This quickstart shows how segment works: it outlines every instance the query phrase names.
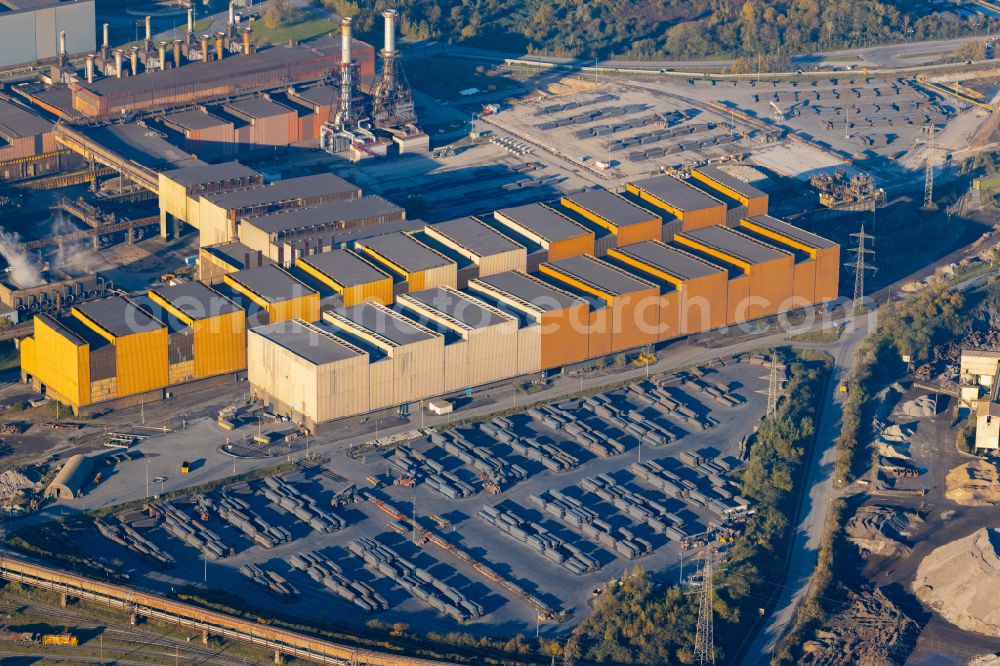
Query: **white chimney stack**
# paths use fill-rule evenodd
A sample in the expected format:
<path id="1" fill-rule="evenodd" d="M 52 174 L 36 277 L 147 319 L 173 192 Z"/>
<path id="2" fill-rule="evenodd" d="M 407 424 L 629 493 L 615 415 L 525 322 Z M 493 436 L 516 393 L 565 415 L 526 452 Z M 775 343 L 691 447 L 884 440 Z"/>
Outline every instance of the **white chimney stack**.
<path id="1" fill-rule="evenodd" d="M 88 54 L 86 57 L 86 78 L 88 83 L 93 83 L 94 77 L 94 66 L 95 62 L 93 54 Z"/>
<path id="2" fill-rule="evenodd" d="M 194 29 L 194 13 L 193 9 L 187 9 L 187 32 L 193 33 Z"/>
<path id="3" fill-rule="evenodd" d="M 387 53 L 391 53 L 395 51 L 395 23 L 398 11 L 390 9 L 383 12 L 383 16 L 385 21 L 384 30 L 384 49 Z"/>
<path id="4" fill-rule="evenodd" d="M 230 2 L 228 10 L 228 24 L 231 26 L 235 25 L 235 7 L 234 2 Z"/>
<path id="5" fill-rule="evenodd" d="M 351 62 L 352 57 L 351 48 L 351 30 L 352 20 L 349 16 L 341 19 L 342 43 L 341 64 L 342 68 L 348 66 Z"/>
<path id="6" fill-rule="evenodd" d="M 122 64 L 123 57 L 123 53 L 121 49 L 116 49 L 114 53 L 115 57 L 115 72 L 117 78 L 122 78 L 123 73 Z"/>
<path id="7" fill-rule="evenodd" d="M 60 31 L 59 36 L 59 55 L 64 57 L 67 53 L 66 38 L 66 31 Z"/>
<path id="8" fill-rule="evenodd" d="M 151 39 L 151 16 L 145 16 L 145 41 L 148 43 Z"/>
<path id="9" fill-rule="evenodd" d="M 104 22 L 103 27 L 103 48 L 109 48 L 110 45 L 109 40 L 109 24 Z"/>

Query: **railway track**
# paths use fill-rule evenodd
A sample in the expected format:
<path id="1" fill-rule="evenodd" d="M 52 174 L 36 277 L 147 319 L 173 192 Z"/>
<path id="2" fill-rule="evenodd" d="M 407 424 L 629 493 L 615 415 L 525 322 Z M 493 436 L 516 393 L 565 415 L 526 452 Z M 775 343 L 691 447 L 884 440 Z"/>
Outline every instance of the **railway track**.
<path id="1" fill-rule="evenodd" d="M 340 643 L 272 625 L 263 619 L 238 617 L 119 585 L 103 582 L 13 557 L 5 553 L 0 559 L 0 577 L 37 588 L 54 591 L 73 598 L 130 612 L 137 617 L 149 618 L 197 630 L 205 636 L 214 636 L 246 642 L 263 650 L 273 651 L 276 658 L 289 656 L 316 663 L 340 666 L 439 666 L 456 662 L 422 658 Z"/>
<path id="2" fill-rule="evenodd" d="M 9 612 L 29 612 L 43 617 L 57 625 L 100 631 L 104 639 L 103 650 L 109 655 L 116 651 L 128 655 L 149 654 L 163 657 L 168 660 L 180 659 L 182 663 L 210 666 L 242 666 L 248 663 L 246 659 L 225 654 L 227 647 L 214 648 L 191 642 L 191 637 L 173 637 L 176 626 L 163 633 L 147 630 L 122 623 L 110 623 L 79 612 L 33 601 L 29 601 L 7 594 L 0 594 L 0 609 Z M 85 646 L 93 649 L 92 640 Z M 168 650 L 161 653 L 155 650 Z"/>

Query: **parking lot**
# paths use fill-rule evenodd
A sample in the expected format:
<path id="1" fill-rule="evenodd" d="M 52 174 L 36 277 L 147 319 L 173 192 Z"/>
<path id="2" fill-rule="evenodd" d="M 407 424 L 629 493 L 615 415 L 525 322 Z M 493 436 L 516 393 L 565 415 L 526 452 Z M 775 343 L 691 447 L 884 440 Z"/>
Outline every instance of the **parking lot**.
<path id="1" fill-rule="evenodd" d="M 585 616 L 593 591 L 637 563 L 661 578 L 675 580 L 708 528 L 737 523 L 750 506 L 725 477 L 739 463 L 742 445 L 765 410 L 768 370 L 758 364 L 731 362 L 706 372 L 655 377 L 599 394 L 535 406 L 523 412 L 429 434 L 397 448 L 353 459 L 336 452 L 327 464 L 155 504 L 152 511 L 133 510 L 104 518 L 104 536 L 94 529 L 79 537 L 80 549 L 150 587 L 165 590 L 201 583 L 239 595 L 261 609 L 276 605 L 282 613 L 357 624 L 373 619 L 405 623 L 416 630 L 458 629 L 478 633 L 530 631 L 540 616 L 543 630 L 573 626 Z"/>

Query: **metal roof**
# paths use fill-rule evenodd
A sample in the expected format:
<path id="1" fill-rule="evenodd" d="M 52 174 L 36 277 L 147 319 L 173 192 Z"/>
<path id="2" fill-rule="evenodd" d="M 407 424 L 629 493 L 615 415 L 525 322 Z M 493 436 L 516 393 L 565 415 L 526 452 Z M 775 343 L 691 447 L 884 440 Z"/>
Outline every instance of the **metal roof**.
<path id="1" fill-rule="evenodd" d="M 293 113 L 293 110 L 272 100 L 262 97 L 253 97 L 245 99 L 231 102 L 226 105 L 227 109 L 238 113 L 253 119 L 265 118 Z"/>
<path id="2" fill-rule="evenodd" d="M 33 113 L 17 104 L 0 99 L 0 135 L 10 141 L 24 137 L 36 136 L 53 130 L 54 124 Z"/>
<path id="3" fill-rule="evenodd" d="M 746 235 L 728 228 L 717 226 L 711 226 L 696 230 L 684 232 L 678 235 L 682 237 L 688 237 L 725 254 L 744 261 L 750 264 L 757 264 L 792 256 L 790 253 L 765 244 Z"/>
<path id="4" fill-rule="evenodd" d="M 169 114 L 164 117 L 164 121 L 187 130 L 200 130 L 212 128 L 232 123 L 217 117 L 207 112 L 199 110 L 188 110 Z"/>
<path id="5" fill-rule="evenodd" d="M 164 324 L 153 318 L 136 304 L 120 296 L 113 296 L 103 299 L 91 301 L 74 306 L 74 308 L 114 337 L 122 337 L 133 334 L 144 333 L 164 328 Z"/>
<path id="6" fill-rule="evenodd" d="M 838 244 L 827 239 L 802 229 L 789 223 L 769 215 L 761 215 L 748 218 L 751 223 L 774 232 L 811 247 L 819 249 L 834 247 Z"/>
<path id="7" fill-rule="evenodd" d="M 427 231 L 436 233 L 476 256 L 480 257 L 494 255 L 525 248 L 474 217 L 464 217 L 427 226 Z"/>
<path id="8" fill-rule="evenodd" d="M 448 265 L 455 265 L 452 261 L 424 245 L 406 233 L 394 233 L 369 238 L 358 242 L 358 247 L 363 247 L 370 250 L 407 273 L 413 273 Z"/>
<path id="9" fill-rule="evenodd" d="M 35 315 L 35 320 L 44 322 L 48 327 L 54 330 L 76 346 L 84 346 L 89 342 L 86 338 L 67 324 L 72 321 L 74 321 L 74 317 L 54 317 L 41 313 Z"/>
<path id="10" fill-rule="evenodd" d="M 192 281 L 169 286 L 155 287 L 149 290 L 193 320 L 199 320 L 241 311 L 241 308 L 224 296 L 201 282 Z"/>
<path id="11" fill-rule="evenodd" d="M 708 165 L 703 167 L 699 167 L 695 170 L 706 176 L 717 183 L 738 193 L 748 198 L 756 198 L 766 196 L 764 192 L 750 184 L 739 179 L 713 165 Z"/>
<path id="12" fill-rule="evenodd" d="M 689 212 L 722 206 L 724 203 L 693 186 L 679 179 L 669 175 L 663 175 L 631 183 L 636 188 L 683 212 Z"/>
<path id="13" fill-rule="evenodd" d="M 614 296 L 648 290 L 656 286 L 652 283 L 630 274 L 606 262 L 587 255 L 579 255 L 572 257 L 543 264 L 566 276 L 593 287 L 602 292 Z"/>
<path id="14" fill-rule="evenodd" d="M 574 307 L 586 302 L 585 300 L 549 285 L 535 277 L 519 271 L 509 271 L 485 277 L 480 277 L 473 281 L 493 290 L 504 293 L 517 301 L 521 301 L 531 306 L 535 309 L 548 312 Z"/>
<path id="15" fill-rule="evenodd" d="M 217 164 L 203 165 L 186 167 L 163 172 L 164 177 L 187 188 L 192 188 L 202 185 L 236 179 L 255 177 L 264 178 L 258 172 L 236 161 Z"/>
<path id="16" fill-rule="evenodd" d="M 359 196 L 360 188 L 329 172 L 306 176 L 282 180 L 266 185 L 214 194 L 203 195 L 205 199 L 222 208 L 229 209 L 238 209 L 278 202 L 295 200 L 326 195 L 354 192 Z"/>
<path id="17" fill-rule="evenodd" d="M 297 319 L 252 328 L 252 332 L 261 336 L 288 350 L 307 361 L 316 365 L 321 365 L 354 358 L 365 355 L 364 351 L 337 337 L 335 329 L 323 324 L 309 324 Z"/>
<path id="18" fill-rule="evenodd" d="M 725 269 L 677 248 L 658 241 L 644 241 L 639 243 L 617 248 L 613 250 L 630 257 L 682 280 L 687 280 L 699 278 L 726 272 Z"/>
<path id="19" fill-rule="evenodd" d="M 657 215 L 632 203 L 619 195 L 603 189 L 593 189 L 565 196 L 566 200 L 593 214 L 603 220 L 618 227 L 622 227 L 645 222 L 655 219 L 663 219 Z"/>
<path id="20" fill-rule="evenodd" d="M 225 277 L 241 285 L 249 291 L 270 303 L 279 302 L 296 298 L 309 294 L 318 293 L 311 288 L 293 277 L 276 265 L 270 265 L 247 269 L 230 274 Z"/>
<path id="21" fill-rule="evenodd" d="M 298 229 L 327 225 L 339 225 L 384 216 L 400 216 L 404 213 L 403 209 L 376 195 L 370 195 L 365 197 L 341 201 L 335 201 L 308 207 L 281 210 L 266 214 L 243 217 L 242 223 L 250 225 L 267 233 L 278 233 Z"/>
<path id="22" fill-rule="evenodd" d="M 498 325 L 513 320 L 513 318 L 500 312 L 475 298 L 457 290 L 446 287 L 437 287 L 430 289 L 402 295 L 398 298 L 399 303 L 415 302 L 417 310 L 426 309 L 434 311 L 448 319 L 455 320 L 461 328 L 480 329 Z"/>
<path id="23" fill-rule="evenodd" d="M 307 264 L 345 287 L 367 284 L 392 277 L 368 263 L 351 251 L 343 249 L 336 249 L 326 252 L 301 258 L 300 262 Z"/>
<path id="24" fill-rule="evenodd" d="M 495 217 L 502 223 L 498 216 L 501 215 L 549 242 L 555 242 L 593 233 L 563 215 L 540 203 L 536 203 L 515 207 L 501 209 L 495 212 Z"/>
<path id="25" fill-rule="evenodd" d="M 345 322 L 348 329 L 356 328 L 385 340 L 393 348 L 436 338 L 442 337 L 397 312 L 383 306 L 367 302 L 350 307 L 334 310 L 323 315 L 328 318 Z"/>
<path id="26" fill-rule="evenodd" d="M 328 106 L 333 104 L 339 98 L 340 90 L 330 86 L 320 85 L 294 91 L 288 94 L 293 98 L 299 98 L 312 104 L 319 106 Z"/>

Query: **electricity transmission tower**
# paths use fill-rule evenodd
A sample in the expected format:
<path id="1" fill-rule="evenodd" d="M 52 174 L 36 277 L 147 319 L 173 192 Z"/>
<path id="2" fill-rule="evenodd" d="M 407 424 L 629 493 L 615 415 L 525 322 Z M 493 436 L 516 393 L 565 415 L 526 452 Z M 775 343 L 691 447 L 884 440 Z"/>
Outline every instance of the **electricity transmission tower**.
<path id="1" fill-rule="evenodd" d="M 776 354 L 772 352 L 771 357 L 768 392 L 767 411 L 767 417 L 773 416 L 776 411 L 779 395 L 778 363 Z"/>
<path id="2" fill-rule="evenodd" d="M 934 149 L 936 127 L 930 126 L 930 138 L 927 144 L 927 148 L 925 170 L 925 180 L 924 209 L 930 209 L 933 205 L 933 184 L 934 177 L 933 166 L 931 160 L 931 156 Z"/>
<path id="3" fill-rule="evenodd" d="M 874 250 L 868 246 L 868 240 L 874 240 L 874 236 L 866 234 L 862 225 L 860 232 L 851 234 L 851 238 L 856 238 L 858 242 L 857 247 L 848 250 L 856 255 L 854 261 L 845 263 L 845 266 L 855 272 L 855 283 L 853 301 L 853 310 L 857 311 L 863 305 L 862 301 L 864 296 L 864 278 L 866 271 L 875 271 L 876 267 L 867 262 L 867 257 L 874 254 Z"/>
<path id="4" fill-rule="evenodd" d="M 714 643 L 714 631 L 713 600 L 714 594 L 713 579 L 714 551 L 710 547 L 704 554 L 702 586 L 699 592 L 699 606 L 694 653 L 694 662 L 700 666 L 707 664 L 715 664 Z"/>

